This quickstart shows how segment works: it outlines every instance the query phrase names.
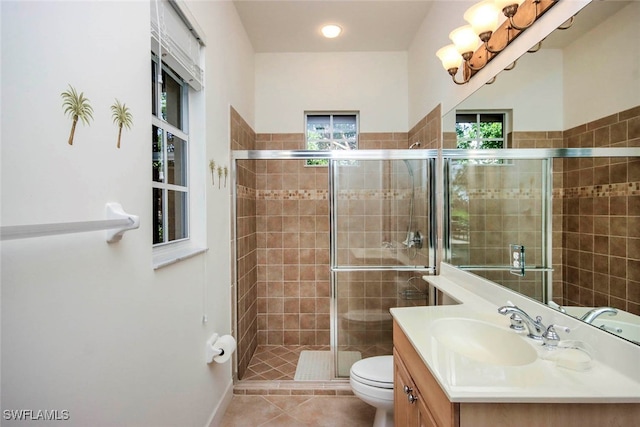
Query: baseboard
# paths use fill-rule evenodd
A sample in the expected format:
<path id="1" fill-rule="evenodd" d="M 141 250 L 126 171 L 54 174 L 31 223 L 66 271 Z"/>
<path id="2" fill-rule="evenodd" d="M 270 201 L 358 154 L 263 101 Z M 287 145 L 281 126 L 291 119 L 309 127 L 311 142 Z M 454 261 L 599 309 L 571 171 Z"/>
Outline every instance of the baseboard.
<path id="1" fill-rule="evenodd" d="M 233 397 L 233 382 L 231 378 L 218 404 L 214 409 L 205 427 L 216 427 L 220 426 L 225 413 L 227 409 L 230 404 Z"/>

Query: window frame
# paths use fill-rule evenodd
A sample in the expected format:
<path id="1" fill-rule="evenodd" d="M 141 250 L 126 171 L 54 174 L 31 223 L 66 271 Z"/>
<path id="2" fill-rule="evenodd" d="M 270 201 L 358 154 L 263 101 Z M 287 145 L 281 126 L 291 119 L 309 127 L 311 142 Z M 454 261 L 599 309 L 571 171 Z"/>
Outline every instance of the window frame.
<path id="1" fill-rule="evenodd" d="M 510 114 L 509 111 L 503 110 L 456 110 L 455 115 L 456 143 L 456 148 L 461 149 L 466 149 L 459 146 L 461 141 L 466 141 L 470 142 L 479 140 L 480 146 L 475 147 L 471 147 L 468 149 L 485 149 L 508 148 L 508 138 Z M 458 115 L 475 115 L 476 119 L 475 123 L 480 129 L 480 124 L 484 123 L 481 119 L 481 115 L 502 115 L 502 138 L 487 138 L 483 137 L 467 138 L 462 139 L 457 135 L 458 125 Z M 493 147 L 483 146 L 482 142 L 486 141 L 490 142 L 501 141 L 502 143 L 502 147 Z"/>
<path id="2" fill-rule="evenodd" d="M 156 181 L 152 172 L 152 227 L 153 235 L 152 240 L 154 248 L 190 239 L 191 228 L 190 213 L 190 178 L 189 111 L 189 85 L 165 63 L 159 61 L 157 56 L 152 52 L 151 56 L 152 68 L 152 102 L 156 108 L 152 108 L 152 141 L 155 140 L 154 130 L 158 129 L 162 134 L 160 151 L 161 155 L 162 168 L 161 172 L 164 177 L 161 181 Z M 180 129 L 162 117 L 162 81 L 156 77 L 164 73 L 178 83 L 180 87 Z M 176 136 L 184 142 L 184 159 L 181 165 L 185 185 L 172 184 L 168 183 L 169 171 L 169 159 L 167 147 L 169 134 Z M 169 213 L 169 190 L 184 196 L 182 207 L 183 217 L 181 221 L 183 232 L 180 237 L 171 239 L 172 222 Z M 162 190 L 162 241 L 156 241 L 156 205 L 155 190 Z"/>
<path id="3" fill-rule="evenodd" d="M 359 146 L 359 126 L 360 122 L 359 117 L 359 111 L 305 111 L 304 116 L 305 142 L 305 149 L 308 150 L 321 151 L 342 150 L 353 149 L 357 150 Z M 329 144 L 329 150 L 322 150 L 310 147 L 311 141 L 309 137 L 309 117 L 315 117 L 318 116 L 329 116 L 330 135 L 328 139 L 318 139 L 312 142 L 325 141 L 329 142 L 334 139 L 334 116 L 353 116 L 355 119 L 355 148 L 342 148 L 336 144 Z M 324 159 L 309 159 L 305 160 L 305 167 L 324 167 L 328 166 L 328 160 Z"/>

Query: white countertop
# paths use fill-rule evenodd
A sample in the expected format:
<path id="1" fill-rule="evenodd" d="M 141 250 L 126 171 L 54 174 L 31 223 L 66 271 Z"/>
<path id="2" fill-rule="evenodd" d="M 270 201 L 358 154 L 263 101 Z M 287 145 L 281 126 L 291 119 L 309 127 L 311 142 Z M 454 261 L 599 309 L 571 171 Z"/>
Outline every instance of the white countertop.
<path id="1" fill-rule="evenodd" d="M 539 356 L 534 362 L 520 366 L 499 366 L 470 359 L 448 348 L 431 335 L 430 330 L 435 321 L 444 318 L 470 318 L 493 324 L 515 334 L 509 327 L 509 318 L 496 312 L 499 305 L 482 298 L 442 276 L 424 277 L 430 283 L 461 303 L 457 305 L 392 308 L 391 313 L 451 402 L 503 402 L 592 403 L 640 403 L 640 384 L 635 377 L 606 364 L 596 358 L 603 351 L 597 350 L 589 370 L 577 371 L 557 366 L 554 361 L 545 359 L 551 351 L 523 335 L 518 337 L 533 345 Z M 636 359 L 628 361 L 640 371 L 640 346 L 637 353 L 620 353 L 627 358 L 629 354 Z M 579 338 L 589 345 L 589 334 L 595 328 L 582 328 Z M 538 313 L 523 309 L 535 317 Z M 513 301 L 522 308 L 521 301 Z M 559 331 L 562 338 L 566 335 Z"/>

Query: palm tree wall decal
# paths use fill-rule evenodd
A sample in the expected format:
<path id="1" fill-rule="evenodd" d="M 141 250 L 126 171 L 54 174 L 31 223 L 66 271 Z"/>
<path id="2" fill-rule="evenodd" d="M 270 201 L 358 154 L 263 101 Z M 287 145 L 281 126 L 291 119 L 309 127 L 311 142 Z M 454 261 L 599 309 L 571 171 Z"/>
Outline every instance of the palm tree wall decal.
<path id="1" fill-rule="evenodd" d="M 61 96 L 63 100 L 63 108 L 65 114 L 72 118 L 72 125 L 68 143 L 69 145 L 73 145 L 74 134 L 78 120 L 79 119 L 87 126 L 92 118 L 93 111 L 89 99 L 85 98 L 83 92 L 78 95 L 77 91 L 69 84 L 69 90 L 61 93 Z"/>
<path id="2" fill-rule="evenodd" d="M 133 123 L 133 118 L 126 104 L 121 104 L 117 98 L 115 103 L 111 107 L 113 122 L 119 127 L 117 142 L 117 148 L 120 148 L 121 139 L 121 135 L 123 126 L 130 130 Z"/>

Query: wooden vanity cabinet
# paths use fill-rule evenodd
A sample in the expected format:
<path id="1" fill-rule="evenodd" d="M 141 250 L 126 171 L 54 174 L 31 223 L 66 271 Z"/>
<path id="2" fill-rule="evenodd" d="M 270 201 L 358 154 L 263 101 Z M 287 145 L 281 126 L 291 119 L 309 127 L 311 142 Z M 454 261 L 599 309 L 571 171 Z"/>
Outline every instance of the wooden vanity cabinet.
<path id="1" fill-rule="evenodd" d="M 640 425 L 640 404 L 636 403 L 466 403 L 451 403 L 401 329 L 394 320 L 393 329 L 394 357 L 394 409 L 395 425 L 399 427 L 480 427 L 510 426 L 529 427 L 537 426 L 554 427 L 627 427 Z"/>
<path id="2" fill-rule="evenodd" d="M 394 342 L 394 409 L 396 426 L 411 427 L 459 427 L 458 414 L 458 404 L 451 403 L 446 396 L 398 325 L 394 322 L 393 338 Z"/>
<path id="3" fill-rule="evenodd" d="M 395 385 L 394 392 L 394 417 L 396 426 L 407 426 L 436 427 L 438 426 L 430 412 L 423 397 L 413 381 L 397 352 L 394 349 L 394 381 Z"/>

